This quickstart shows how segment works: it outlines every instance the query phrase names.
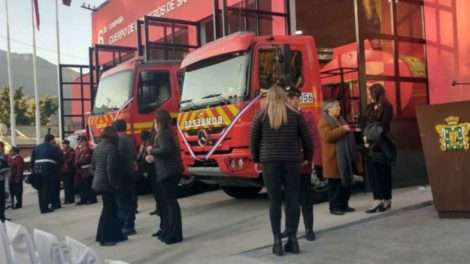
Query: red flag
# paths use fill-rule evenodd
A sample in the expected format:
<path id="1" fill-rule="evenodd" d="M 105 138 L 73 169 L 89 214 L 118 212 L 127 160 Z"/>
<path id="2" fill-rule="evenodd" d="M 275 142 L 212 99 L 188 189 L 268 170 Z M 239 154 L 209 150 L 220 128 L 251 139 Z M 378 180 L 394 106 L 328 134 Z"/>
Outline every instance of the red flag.
<path id="1" fill-rule="evenodd" d="M 39 32 L 40 24 L 40 20 L 39 11 L 38 0 L 33 0 L 35 14 L 36 18 L 36 23 L 37 29 Z"/>
<path id="2" fill-rule="evenodd" d="M 73 0 L 62 0 L 63 4 L 67 6 L 70 6 L 71 5 L 71 1 Z"/>

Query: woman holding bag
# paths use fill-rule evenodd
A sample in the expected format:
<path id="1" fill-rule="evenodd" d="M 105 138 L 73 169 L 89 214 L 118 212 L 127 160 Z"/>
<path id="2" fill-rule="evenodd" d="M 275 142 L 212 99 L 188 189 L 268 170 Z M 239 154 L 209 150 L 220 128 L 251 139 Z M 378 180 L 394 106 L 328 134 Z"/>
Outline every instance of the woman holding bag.
<path id="1" fill-rule="evenodd" d="M 392 187 L 392 167 L 395 163 L 396 159 L 396 147 L 391 132 L 391 123 L 393 116 L 393 108 L 386 98 L 386 93 L 385 89 L 382 85 L 377 83 L 368 88 L 371 102 L 366 109 L 363 120 L 363 135 L 364 145 L 367 151 L 366 160 L 367 171 L 370 181 L 374 199 L 372 206 L 365 213 L 372 213 L 383 212 L 391 209 Z"/>

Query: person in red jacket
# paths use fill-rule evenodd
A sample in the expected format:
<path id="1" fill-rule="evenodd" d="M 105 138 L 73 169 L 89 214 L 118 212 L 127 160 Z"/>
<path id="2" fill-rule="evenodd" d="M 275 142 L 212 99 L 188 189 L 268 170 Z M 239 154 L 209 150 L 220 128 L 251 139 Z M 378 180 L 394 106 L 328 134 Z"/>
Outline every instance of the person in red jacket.
<path id="1" fill-rule="evenodd" d="M 12 209 L 18 209 L 22 207 L 23 182 L 24 161 L 23 157 L 20 156 L 19 152 L 19 148 L 13 146 L 10 152 L 10 157 L 9 161 L 10 171 L 10 192 L 12 199 Z M 14 203 L 16 199 L 16 204 Z"/>
<path id="2" fill-rule="evenodd" d="M 62 151 L 64 162 L 61 171 L 63 176 L 64 188 L 64 194 L 65 198 L 64 200 L 64 204 L 71 204 L 75 202 L 74 187 L 74 174 L 75 170 L 74 167 L 75 157 L 75 153 L 74 149 L 70 147 L 70 142 L 67 140 L 62 140 Z"/>
<path id="3" fill-rule="evenodd" d="M 92 150 L 88 144 L 87 138 L 81 136 L 78 138 L 79 144 L 76 149 L 75 156 L 75 166 L 76 170 L 75 177 L 75 183 L 79 182 L 80 196 L 80 201 L 75 204 L 77 205 L 92 204 L 97 202 L 96 195 L 93 191 L 91 187 L 93 178 L 90 172 L 90 163 L 92 154 Z"/>
<path id="4" fill-rule="evenodd" d="M 315 241 L 315 234 L 313 230 L 313 212 L 314 192 L 312 188 L 311 174 L 312 172 L 312 163 L 310 162 L 302 167 L 302 172 L 300 194 L 301 210 L 304 222 L 306 234 L 306 240 L 311 241 Z M 313 165 L 316 167 L 321 166 L 321 152 L 320 148 L 321 144 L 317 127 L 317 122 L 314 113 L 300 110 L 299 108 L 301 93 L 299 89 L 292 87 L 286 88 L 288 104 L 295 109 L 299 109 L 299 111 L 303 116 L 310 131 L 314 149 L 313 158 Z M 282 236 L 286 236 L 288 232 L 287 227 Z"/>

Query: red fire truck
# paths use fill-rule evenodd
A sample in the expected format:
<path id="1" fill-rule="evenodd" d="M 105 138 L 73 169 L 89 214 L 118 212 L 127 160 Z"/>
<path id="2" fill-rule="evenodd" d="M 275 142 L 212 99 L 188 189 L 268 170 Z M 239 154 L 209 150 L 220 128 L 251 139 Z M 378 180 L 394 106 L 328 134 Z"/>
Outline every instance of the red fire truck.
<path id="1" fill-rule="evenodd" d="M 323 67 L 322 74 L 322 86 L 320 82 L 320 72 L 315 44 L 311 36 L 288 36 L 258 37 L 249 33 L 239 33 L 223 38 L 207 45 L 189 54 L 183 61 L 181 66 L 185 73 L 180 113 L 178 117 L 178 125 L 181 142 L 184 150 L 183 157 L 187 173 L 198 176 L 202 181 L 220 184 L 228 195 L 238 198 L 252 196 L 258 193 L 263 185 L 260 175 L 254 171 L 254 165 L 250 158 L 249 143 L 249 129 L 255 113 L 259 110 L 262 97 L 262 89 L 268 89 L 280 75 L 287 74 L 290 84 L 302 90 L 301 107 L 304 111 L 314 111 L 319 116 L 321 103 L 325 99 L 335 98 L 341 101 L 344 115 L 357 132 L 359 132 L 360 97 L 357 84 L 357 46 L 351 44 L 335 49 L 333 60 Z M 385 74 L 393 71 L 393 60 L 389 59 L 390 63 L 383 63 L 393 56 L 380 45 L 366 44 L 366 69 L 370 72 Z M 425 71 L 424 62 L 411 54 L 401 58 L 399 63 L 401 73 L 412 76 L 420 76 Z M 401 92 L 402 115 L 412 114 L 416 101 L 427 101 L 426 93 L 419 94 L 411 86 Z M 394 83 L 383 82 L 391 102 L 395 103 Z M 286 73 L 279 69 L 279 56 L 285 59 Z"/>
<path id="2" fill-rule="evenodd" d="M 62 110 L 68 106 L 63 103 L 70 101 L 69 112 L 62 115 L 65 120 L 64 132 L 70 134 L 69 124 L 75 128 L 86 128 L 86 133 L 92 146 L 98 144 L 103 129 L 118 119 L 124 119 L 127 123 L 127 133 L 133 136 L 137 144 L 141 143 L 140 135 L 143 130 L 153 130 L 153 122 L 156 110 L 165 110 L 170 112 L 175 121 L 178 114 L 181 90 L 181 78 L 179 74 L 181 60 L 175 60 L 188 52 L 198 47 L 199 43 L 187 44 L 176 43 L 179 39 L 172 37 L 183 33 L 177 27 L 192 27 L 194 23 L 163 18 L 145 17 L 143 21 L 138 21 L 138 48 L 106 45 L 97 45 L 90 49 L 90 73 L 81 76 L 71 83 L 62 82 L 62 94 L 71 94 L 75 99 L 61 97 Z M 152 31 L 151 26 L 158 27 L 165 26 L 174 29 L 164 36 L 148 36 Z M 72 91 L 63 92 L 66 84 L 72 85 Z M 85 113 L 85 106 L 91 107 L 91 111 Z M 61 65 L 62 68 L 72 67 L 75 65 Z M 192 186 L 193 180 L 183 182 L 190 183 L 188 187 Z M 84 93 L 85 88 L 88 84 L 90 89 Z M 170 37 L 174 42 L 166 42 Z"/>
<path id="3" fill-rule="evenodd" d="M 137 21 L 137 47 L 131 47 L 107 45 L 96 45 L 90 49 L 90 58 L 89 73 L 83 74 L 85 66 L 75 65 L 61 65 L 62 68 L 79 68 L 81 76 L 73 82 L 62 82 L 62 96 L 61 100 L 64 120 L 64 133 L 69 134 L 80 128 L 86 128 L 91 144 L 96 144 L 104 127 L 111 125 L 114 120 L 121 119 L 126 120 L 128 124 L 127 133 L 133 135 L 137 143 L 140 143 L 140 133 L 144 130 L 151 130 L 155 112 L 159 109 L 167 110 L 176 118 L 179 106 L 181 85 L 179 75 L 179 70 L 181 59 L 187 53 L 199 46 L 199 42 L 181 44 L 177 37 L 183 35 L 183 28 L 197 27 L 195 23 L 179 20 L 151 17 L 145 16 L 143 21 Z M 163 35 L 156 33 L 158 27 L 167 27 L 172 28 Z M 67 91 L 67 85 L 71 85 L 71 89 Z"/>
<path id="4" fill-rule="evenodd" d="M 259 174 L 255 172 L 249 149 L 249 129 L 254 115 L 260 108 L 264 90 L 269 89 L 278 79 L 282 79 L 285 85 L 294 85 L 302 91 L 301 108 L 306 111 L 314 111 L 319 115 L 321 106 L 322 94 L 320 80 L 320 72 L 315 44 L 312 36 L 256 36 L 251 33 L 236 33 L 210 43 L 187 55 L 181 66 L 185 73 L 180 111 L 177 123 L 183 150 L 183 159 L 187 173 L 198 176 L 201 181 L 220 184 L 224 191 L 232 197 L 241 198 L 256 195 L 261 189 L 263 184 Z"/>

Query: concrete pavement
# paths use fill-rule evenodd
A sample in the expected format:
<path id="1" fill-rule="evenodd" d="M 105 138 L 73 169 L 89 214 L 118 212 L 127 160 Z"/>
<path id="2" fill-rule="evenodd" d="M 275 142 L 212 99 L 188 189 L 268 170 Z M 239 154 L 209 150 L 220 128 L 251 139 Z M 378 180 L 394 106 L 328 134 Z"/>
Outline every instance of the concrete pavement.
<path id="1" fill-rule="evenodd" d="M 210 264 L 221 263 L 227 264 L 236 263 L 253 264 L 284 263 L 313 264 L 317 263 L 346 264 L 356 263 L 367 264 L 379 263 L 384 264 L 415 264 L 470 263 L 468 252 L 470 245 L 470 222 L 466 219 L 439 219 L 437 213 L 432 205 L 423 207 L 407 209 L 388 216 L 376 218 L 370 221 L 320 233 L 316 242 L 301 241 L 301 254 L 297 255 L 287 254 L 283 257 L 278 257 L 271 255 L 269 247 L 212 262 Z"/>
<path id="2" fill-rule="evenodd" d="M 213 261 L 224 263 L 232 258 L 247 258 L 251 261 L 263 261 L 270 256 L 270 249 L 265 247 L 271 245 L 272 241 L 268 217 L 268 201 L 265 193 L 254 199 L 242 200 L 236 200 L 227 196 L 221 191 L 215 191 L 180 199 L 183 216 L 183 226 L 184 242 L 179 244 L 167 246 L 151 236 L 159 222 L 155 217 L 148 214 L 154 207 L 153 199 L 149 195 L 139 197 L 139 209 L 141 213 L 137 215 L 136 225 L 137 235 L 130 237 L 129 241 L 120 243 L 113 247 L 101 247 L 94 240 L 96 232 L 96 227 L 101 209 L 101 204 L 82 206 L 67 206 L 51 214 L 40 215 L 37 206 L 37 193 L 29 187 L 25 185 L 24 208 L 12 211 L 8 209 L 7 214 L 13 221 L 24 225 L 30 229 L 37 228 L 56 234 L 60 240 L 64 242 L 64 236 L 68 235 L 95 249 L 103 259 L 117 259 L 132 263 L 207 263 Z M 328 204 L 324 203 L 315 206 L 315 229 L 319 238 L 318 242 L 310 243 L 313 248 L 329 237 L 329 233 L 354 223 L 362 223 L 375 217 L 384 218 L 406 208 L 418 205 L 427 204 L 432 200 L 430 189 L 413 187 L 404 189 L 394 190 L 393 211 L 380 215 L 370 215 L 364 213 L 372 201 L 371 194 L 360 193 L 353 195 L 350 205 L 356 208 L 357 212 L 348 214 L 344 216 L 333 216 L 328 213 Z M 296 263 L 298 257 L 300 262 L 303 256 L 308 256 L 311 249 L 302 242 L 303 254 L 292 258 L 284 258 L 282 262 L 289 261 Z M 303 235 L 303 223 L 300 223 L 299 235 Z M 251 252 L 255 249 L 259 249 L 260 255 Z"/>

